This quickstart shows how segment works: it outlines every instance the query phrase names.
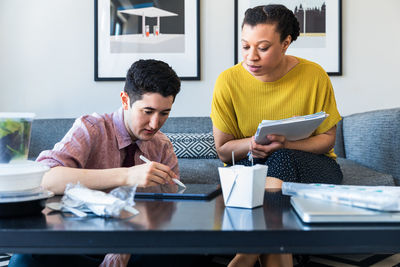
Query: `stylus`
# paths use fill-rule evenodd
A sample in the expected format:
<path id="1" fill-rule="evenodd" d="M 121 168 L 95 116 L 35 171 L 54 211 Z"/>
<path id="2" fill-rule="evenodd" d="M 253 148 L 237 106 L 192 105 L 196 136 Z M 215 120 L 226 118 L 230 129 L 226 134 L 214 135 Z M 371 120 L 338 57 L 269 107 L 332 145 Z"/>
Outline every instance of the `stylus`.
<path id="1" fill-rule="evenodd" d="M 173 182 L 180 186 L 184 188 L 186 188 L 186 186 L 179 180 L 175 178 L 172 178 Z M 148 163 L 152 162 L 151 161 L 142 155 L 140 155 L 139 158 L 145 162 Z"/>

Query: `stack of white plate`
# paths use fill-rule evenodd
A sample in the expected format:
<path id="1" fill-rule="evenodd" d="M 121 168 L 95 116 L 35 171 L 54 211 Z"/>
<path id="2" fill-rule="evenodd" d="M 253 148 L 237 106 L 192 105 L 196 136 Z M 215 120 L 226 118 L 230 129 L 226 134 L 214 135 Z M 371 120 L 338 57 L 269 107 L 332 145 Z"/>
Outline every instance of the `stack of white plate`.
<path id="1" fill-rule="evenodd" d="M 40 187 L 43 176 L 50 168 L 43 164 L 31 161 L 21 161 L 19 162 L 15 162 L 11 164 L 0 164 L 0 216 L 12 216 L 17 215 L 32 214 L 43 209 L 45 200 L 55 194 Z"/>

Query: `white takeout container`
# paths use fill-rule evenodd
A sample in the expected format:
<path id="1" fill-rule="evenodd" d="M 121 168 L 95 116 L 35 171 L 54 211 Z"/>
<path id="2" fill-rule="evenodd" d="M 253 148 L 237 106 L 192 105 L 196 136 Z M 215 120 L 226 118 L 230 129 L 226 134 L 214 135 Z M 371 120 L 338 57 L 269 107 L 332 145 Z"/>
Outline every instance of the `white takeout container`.
<path id="1" fill-rule="evenodd" d="M 20 113 L 4 112 L 0 112 L 0 163 L 8 163 L 16 161 L 27 160 L 28 156 L 31 133 L 31 128 L 33 119 L 36 115 L 33 113 Z"/>
<path id="2" fill-rule="evenodd" d="M 218 167 L 219 174 L 225 206 L 229 207 L 252 208 L 263 205 L 266 178 L 268 167 L 265 165 L 256 164 L 258 165 L 250 166 L 236 165 L 229 167 Z"/>
<path id="3" fill-rule="evenodd" d="M 43 164 L 38 162 L 28 161 L 19 161 L 18 163 L 10 164 L 0 164 L 0 192 L 18 192 L 26 190 L 31 190 L 40 187 L 43 176 L 50 168 L 49 166 Z"/>

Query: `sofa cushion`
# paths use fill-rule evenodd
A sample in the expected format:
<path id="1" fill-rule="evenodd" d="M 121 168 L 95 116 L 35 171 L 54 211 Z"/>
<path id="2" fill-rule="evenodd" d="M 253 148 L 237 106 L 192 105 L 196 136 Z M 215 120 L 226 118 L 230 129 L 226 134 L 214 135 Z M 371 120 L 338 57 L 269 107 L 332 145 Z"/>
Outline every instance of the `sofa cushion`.
<path id="1" fill-rule="evenodd" d="M 180 173 L 180 177 L 184 183 L 196 183 L 219 184 L 219 178 L 218 167 L 223 167 L 223 163 L 218 159 L 200 159 L 178 158 Z M 342 184 L 349 185 L 361 185 L 378 186 L 376 185 L 395 186 L 394 181 L 391 175 L 378 172 L 363 166 L 351 160 L 343 158 L 338 158 L 337 160 L 343 172 L 343 179 Z"/>
<path id="2" fill-rule="evenodd" d="M 348 159 L 342 158 L 337 158 L 337 161 L 341 168 L 343 175 L 343 179 L 342 184 L 347 185 L 356 185 L 379 186 L 395 186 L 394 180 L 392 175 L 378 172 L 371 169 L 363 166 L 354 161 Z"/>
<path id="3" fill-rule="evenodd" d="M 218 167 L 222 167 L 223 163 L 218 159 L 196 159 L 182 158 L 178 158 L 178 161 L 180 173 L 180 177 L 183 183 L 189 183 L 210 184 L 219 184 L 219 180 Z"/>
<path id="4" fill-rule="evenodd" d="M 212 133 L 165 133 L 172 143 L 176 154 L 178 158 L 196 158 L 213 159 L 217 158 L 217 153 L 215 148 L 214 139 Z"/>

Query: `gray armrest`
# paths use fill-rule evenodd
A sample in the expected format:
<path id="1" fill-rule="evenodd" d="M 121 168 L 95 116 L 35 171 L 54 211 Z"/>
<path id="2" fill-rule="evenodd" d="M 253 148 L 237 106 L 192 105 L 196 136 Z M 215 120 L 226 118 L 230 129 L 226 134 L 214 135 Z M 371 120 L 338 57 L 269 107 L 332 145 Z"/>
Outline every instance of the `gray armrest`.
<path id="1" fill-rule="evenodd" d="M 343 121 L 343 138 L 346 158 L 377 171 L 390 174 L 394 177 L 395 181 L 400 179 L 400 108 L 379 110 L 346 116 Z"/>

